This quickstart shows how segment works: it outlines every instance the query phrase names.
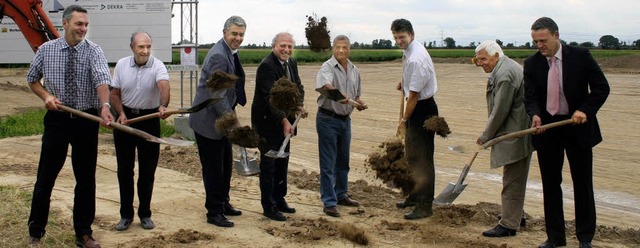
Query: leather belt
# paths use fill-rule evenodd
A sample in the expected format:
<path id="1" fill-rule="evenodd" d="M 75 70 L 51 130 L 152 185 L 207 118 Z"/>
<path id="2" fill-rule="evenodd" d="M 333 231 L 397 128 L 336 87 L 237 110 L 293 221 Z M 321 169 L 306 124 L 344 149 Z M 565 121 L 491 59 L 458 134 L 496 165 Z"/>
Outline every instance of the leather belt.
<path id="1" fill-rule="evenodd" d="M 129 114 L 140 115 L 144 115 L 153 113 L 157 112 L 157 108 L 155 109 L 140 109 L 130 108 L 126 106 L 123 105 L 123 109 L 125 113 Z"/>
<path id="2" fill-rule="evenodd" d="M 334 112 L 330 110 L 323 108 L 319 108 L 318 111 L 322 113 L 331 117 L 336 118 L 341 120 L 345 120 L 350 116 L 348 115 L 341 115 Z"/>

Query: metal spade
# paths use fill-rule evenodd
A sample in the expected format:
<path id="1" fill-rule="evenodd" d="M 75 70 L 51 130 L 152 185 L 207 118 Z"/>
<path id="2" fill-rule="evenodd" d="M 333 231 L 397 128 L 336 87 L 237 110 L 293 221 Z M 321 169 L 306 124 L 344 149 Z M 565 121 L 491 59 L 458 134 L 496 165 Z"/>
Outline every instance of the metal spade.
<path id="1" fill-rule="evenodd" d="M 265 156 L 273 158 L 285 158 L 289 156 L 289 153 L 284 151 L 291 138 L 292 134 L 290 134 L 290 133 L 286 135 L 284 140 L 279 150 L 278 151 L 272 150 L 268 151 L 265 155 Z M 292 126 L 293 129 L 295 129 L 302 115 L 298 114 Z"/>

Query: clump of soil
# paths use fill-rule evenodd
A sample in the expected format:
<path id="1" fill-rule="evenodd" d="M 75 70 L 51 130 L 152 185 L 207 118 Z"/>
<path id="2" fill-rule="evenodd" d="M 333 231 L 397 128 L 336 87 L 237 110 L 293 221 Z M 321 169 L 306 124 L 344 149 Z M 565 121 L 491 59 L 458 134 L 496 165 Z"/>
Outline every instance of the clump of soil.
<path id="1" fill-rule="evenodd" d="M 258 147 L 260 141 L 260 137 L 257 132 L 247 125 L 242 127 L 238 127 L 233 129 L 229 131 L 227 136 L 232 143 L 246 148 L 254 148 Z"/>
<path id="2" fill-rule="evenodd" d="M 227 135 L 230 130 L 239 126 L 239 121 L 236 114 L 234 112 L 230 111 L 230 112 L 225 113 L 216 120 L 215 125 L 215 126 L 218 131 L 219 132 L 225 136 L 227 136 Z"/>
<path id="3" fill-rule="evenodd" d="M 369 156 L 365 161 L 365 165 L 376 171 L 376 177 L 382 180 L 384 183 L 391 184 L 396 187 L 400 188 L 403 195 L 408 195 L 413 190 L 415 183 L 415 179 L 411 176 L 412 172 L 404 156 L 404 145 L 400 140 L 386 141 L 379 146 L 379 150 L 369 155 Z"/>
<path id="4" fill-rule="evenodd" d="M 444 138 L 446 138 L 451 132 L 447 123 L 443 117 L 435 116 L 433 116 L 425 121 L 423 125 L 424 128 L 431 131 L 435 132 L 438 135 Z"/>
<path id="5" fill-rule="evenodd" d="M 274 107 L 286 113 L 288 116 L 293 115 L 299 106 L 303 106 L 303 101 L 301 92 L 298 86 L 294 83 L 285 77 L 282 77 L 274 84 L 270 92 L 269 99 L 269 103 Z"/>
<path id="6" fill-rule="evenodd" d="M 153 237 L 138 240 L 132 243 L 126 243 L 126 247 L 173 247 L 172 243 L 173 244 L 189 244 L 194 243 L 200 241 L 209 241 L 214 239 L 216 237 L 212 234 L 204 233 L 189 229 L 181 229 L 176 232 L 166 236 L 161 234 Z"/>
<path id="7" fill-rule="evenodd" d="M 357 244 L 364 245 L 368 245 L 369 243 L 369 238 L 366 232 L 362 229 L 358 227 L 351 223 L 344 223 L 338 226 L 338 230 L 341 236 L 342 237 L 351 241 Z"/>
<path id="8" fill-rule="evenodd" d="M 181 172 L 196 178 L 201 178 L 202 173 L 201 164 L 199 159 L 199 155 L 198 150 L 195 146 L 165 146 L 165 148 L 161 151 L 158 164 L 159 167 L 165 168 Z"/>
<path id="9" fill-rule="evenodd" d="M 238 78 L 236 75 L 227 73 L 219 70 L 216 70 L 208 79 L 207 78 L 206 85 L 210 92 L 213 92 L 228 88 L 233 87 Z"/>
<path id="10" fill-rule="evenodd" d="M 217 119 L 215 125 L 218 131 L 229 139 L 231 143 L 238 145 L 243 147 L 252 148 L 258 147 L 260 140 L 260 136 L 251 127 L 247 126 L 240 126 L 238 118 L 234 112 L 227 112 Z"/>

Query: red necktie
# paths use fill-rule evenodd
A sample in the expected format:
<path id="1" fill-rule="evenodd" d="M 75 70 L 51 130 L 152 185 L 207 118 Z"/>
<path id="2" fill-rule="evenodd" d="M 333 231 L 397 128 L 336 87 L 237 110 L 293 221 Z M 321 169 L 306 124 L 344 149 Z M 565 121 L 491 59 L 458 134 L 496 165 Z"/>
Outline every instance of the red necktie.
<path id="1" fill-rule="evenodd" d="M 559 72 L 556 61 L 556 57 L 554 56 L 550 58 L 551 63 L 550 64 L 550 68 L 548 73 L 547 96 L 546 110 L 553 116 L 559 111 L 560 105 L 559 100 L 560 102 L 560 81 Z"/>

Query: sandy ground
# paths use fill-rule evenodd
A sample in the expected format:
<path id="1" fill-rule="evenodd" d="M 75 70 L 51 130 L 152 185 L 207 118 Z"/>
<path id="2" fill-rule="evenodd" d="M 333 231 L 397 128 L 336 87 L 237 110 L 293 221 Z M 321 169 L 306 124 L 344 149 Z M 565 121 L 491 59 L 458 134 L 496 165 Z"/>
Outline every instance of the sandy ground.
<path id="1" fill-rule="evenodd" d="M 229 218 L 237 225 L 233 228 L 221 228 L 205 223 L 204 194 L 197 151 L 194 147 L 162 147 L 160 167 L 157 172 L 152 207 L 156 229 L 142 230 L 137 219 L 129 230 L 120 233 L 113 228 L 119 219 L 119 201 L 113 138 L 103 134 L 100 139 L 97 175 L 97 210 L 93 235 L 106 247 L 301 247 L 350 247 L 367 242 L 371 247 L 533 247 L 545 240 L 540 177 L 535 155 L 531 164 L 525 209 L 529 218 L 526 226 L 513 238 L 484 238 L 480 232 L 496 225 L 500 202 L 501 170 L 489 170 L 488 151 L 480 152 L 467 178 L 468 186 L 451 207 L 436 207 L 434 217 L 416 221 L 405 221 L 401 216 L 408 210 L 397 210 L 393 204 L 401 198 L 397 189 L 391 189 L 375 177 L 375 173 L 365 166 L 365 159 L 383 142 L 393 137 L 398 119 L 400 95 L 394 88 L 401 73 L 401 63 L 359 64 L 363 80 L 363 97 L 370 109 L 352 114 L 352 137 L 350 187 L 352 197 L 361 201 L 360 208 L 339 207 L 343 217 L 333 218 L 323 214 L 318 189 L 318 165 L 317 136 L 315 132 L 315 78 L 319 65 L 301 65 L 299 69 L 307 92 L 305 102 L 311 116 L 300 121 L 298 136 L 293 138 L 290 165 L 288 202 L 298 210 L 285 222 L 271 221 L 262 216 L 258 178 L 235 175 L 232 180 L 231 203 L 243 211 L 243 216 Z M 640 247 L 640 168 L 640 132 L 635 129 L 640 123 L 640 89 L 638 85 L 638 70 L 620 70 L 614 68 L 605 72 L 611 86 L 611 94 L 599 113 L 604 141 L 594 149 L 594 183 L 599 225 L 593 245 L 600 247 Z M 446 119 L 453 133 L 447 139 L 436 137 L 436 195 L 450 182 L 456 180 L 462 167 L 470 158 L 477 137 L 483 129 L 486 117 L 484 95 L 486 76 L 479 68 L 459 63 L 435 63 L 439 89 L 436 98 L 441 115 Z M 16 186 L 31 192 L 34 183 L 40 146 L 40 136 L 0 139 L 0 184 Z M 18 112 L 28 107 L 42 107 L 41 101 L 26 88 L 24 81 L 26 69 L 1 69 L 0 73 L 1 117 Z M 70 222 L 73 199 L 74 178 L 70 166 L 65 166 L 57 181 L 52 198 L 52 206 L 60 210 Z M 571 248 L 577 246 L 573 225 L 573 200 L 570 174 L 566 165 L 564 169 L 565 213 L 568 224 L 568 243 Z M 249 104 L 237 111 L 242 124 L 249 124 L 250 106 L 255 85 L 255 65 L 245 66 Z M 172 73 L 172 108 L 180 107 L 180 73 Z M 185 107 L 189 102 L 189 81 L 186 77 L 183 90 Z M 462 146 L 467 152 L 460 153 L 449 150 L 450 146 Z"/>

